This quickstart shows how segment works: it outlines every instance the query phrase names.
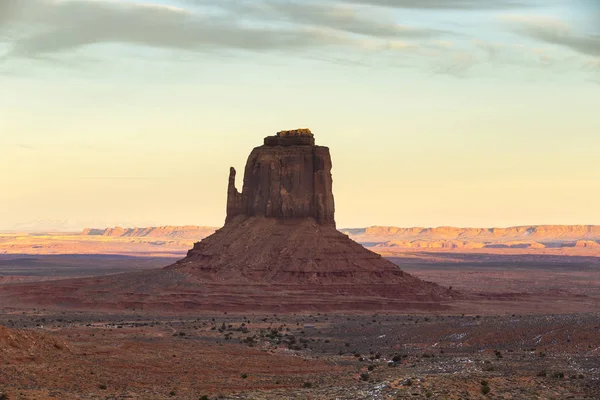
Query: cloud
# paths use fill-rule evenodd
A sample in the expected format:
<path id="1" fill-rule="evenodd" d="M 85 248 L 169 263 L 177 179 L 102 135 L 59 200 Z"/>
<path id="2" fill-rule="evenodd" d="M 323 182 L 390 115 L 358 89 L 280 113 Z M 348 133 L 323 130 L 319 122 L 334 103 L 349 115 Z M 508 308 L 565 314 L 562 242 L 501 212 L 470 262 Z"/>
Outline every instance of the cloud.
<path id="1" fill-rule="evenodd" d="M 528 37 L 550 44 L 564 47 L 572 50 L 584 55 L 593 56 L 600 56 L 600 35 L 585 35 L 576 33 L 574 29 L 567 23 L 558 19 L 554 18 L 535 16 L 520 16 L 504 16 L 503 20 L 511 24 L 514 30 L 519 33 Z"/>
<path id="2" fill-rule="evenodd" d="M 384 38 L 419 38 L 436 36 L 442 33 L 433 29 L 421 29 L 397 24 L 384 13 L 370 8 L 361 7 L 359 8 L 341 5 L 328 5 L 304 2 L 284 1 L 268 1 L 261 10 L 269 9 L 282 16 L 291 22 L 319 26 L 355 34 Z"/>
<path id="3" fill-rule="evenodd" d="M 393 8 L 420 9 L 459 10 L 504 10 L 514 8 L 535 7 L 541 4 L 537 1 L 533 0 L 344 0 L 345 2 L 350 3 L 368 4 Z"/>
<path id="4" fill-rule="evenodd" d="M 101 45 L 124 44 L 124 49 L 137 57 L 148 55 L 135 50 L 144 47 L 187 52 L 192 58 L 203 53 L 235 56 L 237 51 L 247 51 L 259 54 L 282 54 L 309 59 L 323 60 L 342 65 L 378 68 L 405 67 L 455 76 L 464 76 L 480 65 L 493 63 L 497 65 L 518 64 L 546 67 L 557 63 L 548 53 L 535 53 L 530 49 L 510 48 L 505 45 L 473 41 L 465 31 L 461 34 L 426 26 L 427 18 L 420 20 L 421 26 L 407 25 L 398 20 L 400 13 L 392 13 L 381 6 L 434 10 L 491 10 L 535 6 L 538 2 L 531 0 L 241 0 L 179 0 L 181 6 L 111 0 L 0 0 L 0 61 L 25 59 L 64 66 L 90 66 L 90 62 L 81 62 L 93 54 L 94 66 L 101 57 L 115 56 L 105 51 L 84 53 L 79 51 Z M 543 29 L 560 30 L 559 26 L 548 26 Z M 523 21 L 511 21 L 525 29 Z M 529 35 L 536 31 L 530 28 Z M 521 58 L 521 53 L 530 55 Z"/>
<path id="5" fill-rule="evenodd" d="M 435 30 L 420 29 L 399 25 L 380 14 L 361 13 L 354 7 L 338 7 L 303 3 L 270 1 L 253 6 L 253 3 L 224 1 L 220 3 L 214 3 L 211 9 L 195 8 L 189 9 L 151 4 L 85 0 L 21 0 L 17 2 L 9 0 L 12 7 L 4 6 L 11 14 L 4 14 L 3 24 L 12 32 L 11 48 L 5 57 L 34 58 L 50 54 L 61 53 L 97 44 L 122 43 L 160 48 L 196 51 L 215 49 L 231 49 L 257 51 L 270 50 L 296 50 L 334 46 L 354 46 L 356 50 L 361 47 L 362 39 L 356 36 L 368 36 L 384 40 L 423 38 L 438 34 Z"/>
<path id="6" fill-rule="evenodd" d="M 322 29 L 295 26 L 274 28 L 247 26 L 233 18 L 228 18 L 188 11 L 180 8 L 160 6 L 145 4 L 92 1 L 63 1 L 21 0 L 28 5 L 13 12 L 12 23 L 14 32 L 23 32 L 13 40 L 8 57 L 35 57 L 40 55 L 61 52 L 101 43 L 121 43 L 143 45 L 153 47 L 196 51 L 201 49 L 220 48 L 252 50 L 279 49 L 296 49 L 313 46 L 326 46 L 330 44 L 342 44 L 348 40 L 335 32 Z"/>

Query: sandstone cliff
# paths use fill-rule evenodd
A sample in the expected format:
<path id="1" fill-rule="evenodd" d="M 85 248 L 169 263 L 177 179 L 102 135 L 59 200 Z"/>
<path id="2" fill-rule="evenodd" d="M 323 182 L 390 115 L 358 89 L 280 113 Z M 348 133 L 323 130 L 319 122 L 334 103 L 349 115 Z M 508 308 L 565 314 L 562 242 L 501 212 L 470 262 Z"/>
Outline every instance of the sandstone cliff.
<path id="1" fill-rule="evenodd" d="M 241 194 L 235 187 L 236 170 L 231 167 L 229 179 L 226 222 L 238 216 L 278 218 L 285 219 L 313 218 L 319 223 L 325 225 L 334 225 L 334 202 L 332 190 L 331 159 L 328 147 L 314 145 L 314 137 L 309 130 L 297 130 L 295 131 L 282 131 L 273 136 L 265 138 L 264 145 L 256 148 L 252 151 L 247 161 L 244 173 L 243 187 Z"/>

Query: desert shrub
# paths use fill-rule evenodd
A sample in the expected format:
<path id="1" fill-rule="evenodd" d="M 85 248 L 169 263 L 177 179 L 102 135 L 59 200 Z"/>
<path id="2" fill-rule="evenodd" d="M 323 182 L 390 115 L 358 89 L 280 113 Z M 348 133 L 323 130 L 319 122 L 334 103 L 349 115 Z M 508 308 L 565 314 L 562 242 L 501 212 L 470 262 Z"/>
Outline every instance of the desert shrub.
<path id="1" fill-rule="evenodd" d="M 8 396 L 3 392 L 0 389 L 0 400 L 8 400 Z"/>
<path id="2" fill-rule="evenodd" d="M 304 382 L 303 385 L 304 388 L 312 388 L 312 383 L 307 381 L 308 382 Z"/>
<path id="3" fill-rule="evenodd" d="M 176 395 L 176 391 L 174 390 L 173 390 L 169 392 L 169 396 L 174 396 Z"/>
<path id="4" fill-rule="evenodd" d="M 107 388 L 107 385 L 105 384 L 99 384 L 99 389 L 104 390 L 108 389 Z"/>
<path id="5" fill-rule="evenodd" d="M 375 366 L 373 365 L 369 365 L 368 368 L 369 371 L 373 371 L 375 368 Z"/>
<path id="6" fill-rule="evenodd" d="M 482 386 L 487 386 L 490 384 L 485 380 L 483 380 L 480 382 Z"/>
<path id="7" fill-rule="evenodd" d="M 398 355 L 394 355 L 392 359 L 393 362 L 397 362 L 401 361 L 402 357 L 401 356 L 397 354 Z"/>
<path id="8" fill-rule="evenodd" d="M 556 371 L 558 372 L 554 372 L 552 375 L 553 378 L 561 379 L 564 378 L 564 373 L 562 372 Z"/>
<path id="9" fill-rule="evenodd" d="M 407 379 L 404 383 L 404 386 L 412 386 L 412 384 L 413 384 L 411 379 Z"/>
<path id="10" fill-rule="evenodd" d="M 241 378 L 244 379 L 245 379 L 249 376 L 245 373 L 243 373 L 242 375 L 241 373 Z"/>
<path id="11" fill-rule="evenodd" d="M 485 395 L 487 395 L 491 390 L 489 386 L 486 385 L 481 387 L 481 393 Z"/>
<path id="12" fill-rule="evenodd" d="M 433 395 L 434 394 L 430 391 L 428 391 L 425 393 L 425 397 L 427 398 L 431 398 Z"/>
<path id="13" fill-rule="evenodd" d="M 537 375 L 539 377 L 545 377 L 547 376 L 547 372 L 544 370 L 542 370 L 538 372 Z"/>
<path id="14" fill-rule="evenodd" d="M 367 373 L 361 373 L 360 376 L 360 380 L 364 381 L 368 381 L 369 379 L 369 374 Z"/>
<path id="15" fill-rule="evenodd" d="M 209 400 L 209 397 L 206 395 L 204 395 L 200 397 L 199 400 Z"/>

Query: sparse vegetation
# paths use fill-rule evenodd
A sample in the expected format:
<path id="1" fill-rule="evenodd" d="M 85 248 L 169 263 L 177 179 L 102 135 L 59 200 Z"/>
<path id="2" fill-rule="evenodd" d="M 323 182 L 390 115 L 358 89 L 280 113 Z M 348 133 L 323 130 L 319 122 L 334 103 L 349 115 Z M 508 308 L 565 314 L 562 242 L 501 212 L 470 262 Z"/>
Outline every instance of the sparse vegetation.
<path id="1" fill-rule="evenodd" d="M 557 371 L 555 372 L 553 372 L 551 376 L 554 378 L 559 379 L 563 379 L 565 375 L 564 374 L 563 372 Z"/>

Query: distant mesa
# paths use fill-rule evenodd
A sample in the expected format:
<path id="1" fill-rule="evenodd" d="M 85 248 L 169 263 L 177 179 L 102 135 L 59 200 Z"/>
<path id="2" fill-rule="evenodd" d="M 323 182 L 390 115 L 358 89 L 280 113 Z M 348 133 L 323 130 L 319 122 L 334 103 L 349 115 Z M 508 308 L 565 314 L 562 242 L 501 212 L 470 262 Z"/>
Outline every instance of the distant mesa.
<path id="1" fill-rule="evenodd" d="M 360 243 L 386 254 L 403 249 L 417 249 L 421 250 L 442 249 L 517 249 L 542 251 L 546 249 L 585 249 L 600 248 L 600 226 L 594 225 L 532 225 L 503 228 L 468 228 L 448 227 L 426 228 L 420 227 L 404 228 L 384 226 L 374 226 L 366 228 L 342 229 L 341 231 Z"/>
<path id="2" fill-rule="evenodd" d="M 125 228 L 119 227 L 99 229 L 91 228 L 84 229 L 81 233 L 82 236 L 98 236 L 122 238 L 130 237 L 133 238 L 161 238 L 184 239 L 201 239 L 213 233 L 217 229 L 213 227 L 195 226 L 167 226 L 140 228 Z"/>

